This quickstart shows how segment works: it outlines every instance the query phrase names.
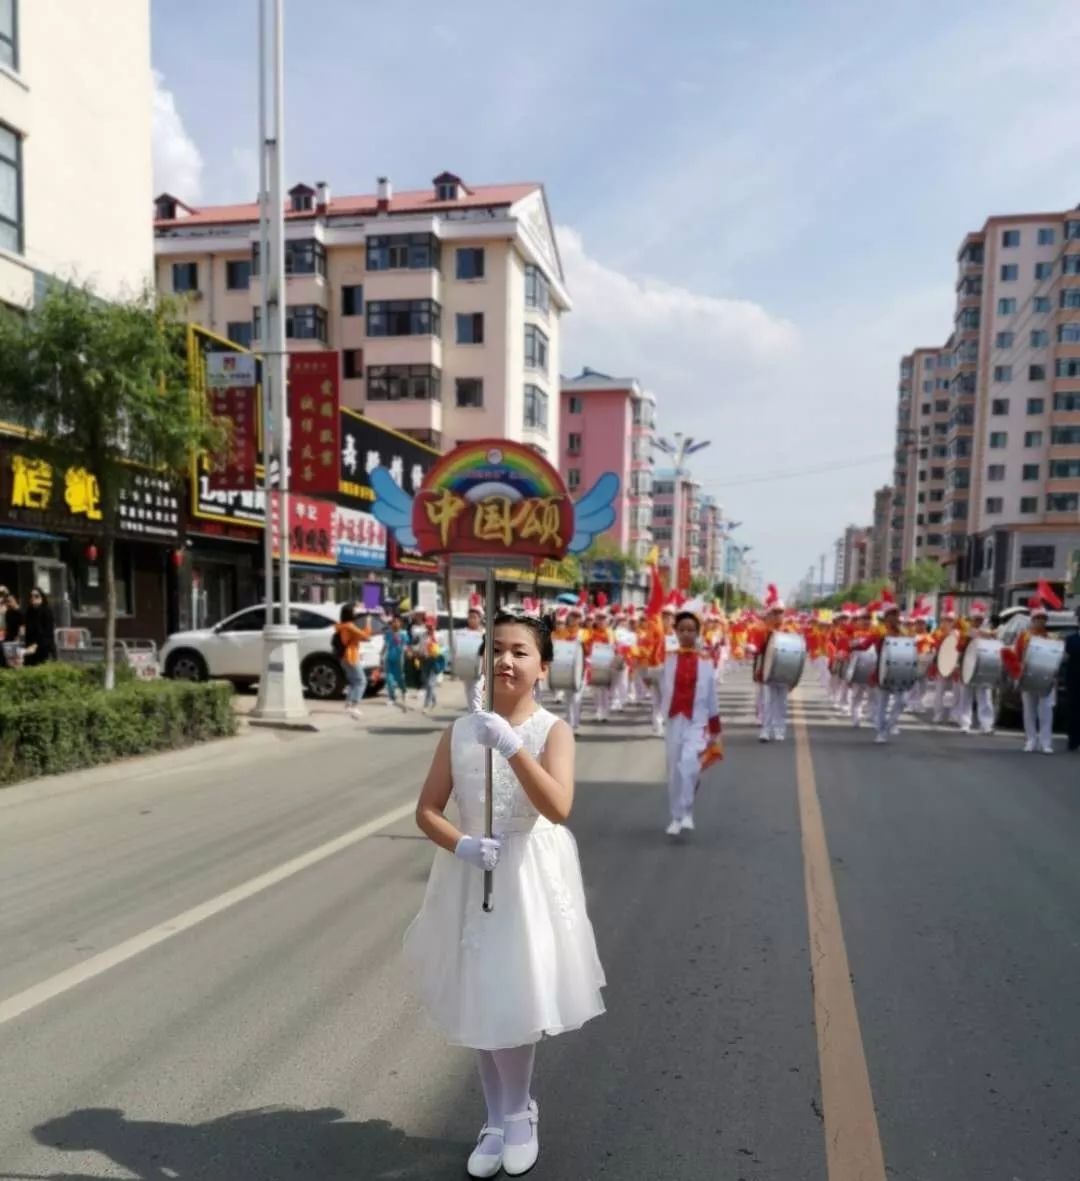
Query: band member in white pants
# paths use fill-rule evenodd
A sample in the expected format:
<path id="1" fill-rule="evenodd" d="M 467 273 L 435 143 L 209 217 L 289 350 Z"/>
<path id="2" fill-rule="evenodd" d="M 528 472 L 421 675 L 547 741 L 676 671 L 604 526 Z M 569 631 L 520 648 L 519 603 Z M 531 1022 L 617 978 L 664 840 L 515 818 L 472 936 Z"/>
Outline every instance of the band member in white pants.
<path id="1" fill-rule="evenodd" d="M 465 706 L 467 711 L 473 712 L 482 707 L 477 703 L 481 700 L 478 691 L 480 676 L 463 678 L 463 683 Z M 466 629 L 471 632 L 483 632 L 483 613 L 479 606 L 473 602 L 468 610 Z"/>
<path id="2" fill-rule="evenodd" d="M 784 741 L 786 737 L 788 686 L 764 683 L 763 666 L 764 654 L 771 634 L 779 629 L 783 619 L 784 608 L 776 587 L 769 583 L 765 601 L 765 618 L 751 631 L 750 646 L 754 654 L 754 678 L 758 683 L 758 710 L 762 727 L 759 737 L 759 742 Z"/>
<path id="3" fill-rule="evenodd" d="M 1056 686 L 1043 696 L 1027 690 L 1021 692 L 1025 738 L 1024 753 L 1031 753 L 1037 750 L 1045 754 L 1053 754 L 1052 731 L 1054 710 L 1056 703 Z M 1015 647 L 1015 669 L 1018 674 L 1022 668 L 1027 647 L 1031 638 L 1047 636 L 1048 611 L 1037 596 L 1029 602 L 1030 621 L 1028 630 L 1018 637 Z"/>

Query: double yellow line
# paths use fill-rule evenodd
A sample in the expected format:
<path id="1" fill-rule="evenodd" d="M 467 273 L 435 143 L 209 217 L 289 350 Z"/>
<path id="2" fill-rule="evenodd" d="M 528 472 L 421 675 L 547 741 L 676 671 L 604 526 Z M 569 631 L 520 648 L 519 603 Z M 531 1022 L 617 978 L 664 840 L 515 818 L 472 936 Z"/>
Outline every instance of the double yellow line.
<path id="1" fill-rule="evenodd" d="M 796 700 L 793 705 L 797 781 L 816 1027 L 829 1181 L 886 1181 L 885 1164 L 843 933 L 812 759 L 805 712 Z"/>

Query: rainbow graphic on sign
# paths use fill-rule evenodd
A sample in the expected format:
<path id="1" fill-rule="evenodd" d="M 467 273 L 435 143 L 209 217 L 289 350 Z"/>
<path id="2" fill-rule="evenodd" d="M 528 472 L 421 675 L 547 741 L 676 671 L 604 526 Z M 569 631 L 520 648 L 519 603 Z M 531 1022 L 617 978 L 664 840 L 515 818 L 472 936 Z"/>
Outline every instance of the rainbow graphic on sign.
<path id="1" fill-rule="evenodd" d="M 372 513 L 393 533 L 398 543 L 427 555 L 505 556 L 509 554 L 527 555 L 537 559 L 555 559 L 587 549 L 592 539 L 614 525 L 619 482 L 617 475 L 606 472 L 580 500 L 573 502 L 559 474 L 543 456 L 523 444 L 503 439 L 483 439 L 466 442 L 440 459 L 429 472 L 414 499 L 403 490 L 387 468 L 375 468 L 370 477 L 376 500 Z"/>

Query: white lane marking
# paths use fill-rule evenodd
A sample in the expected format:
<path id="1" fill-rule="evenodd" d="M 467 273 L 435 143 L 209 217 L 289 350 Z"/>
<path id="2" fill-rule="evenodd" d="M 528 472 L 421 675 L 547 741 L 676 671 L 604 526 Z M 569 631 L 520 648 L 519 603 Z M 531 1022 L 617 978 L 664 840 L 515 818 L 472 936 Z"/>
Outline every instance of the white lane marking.
<path id="1" fill-rule="evenodd" d="M 38 1007 L 48 1001 L 100 975 L 151 948 L 205 921 L 359 842 L 414 813 L 416 803 L 410 802 L 394 809 L 201 904 L 189 909 L 0 1002 L 0 1026 Z"/>

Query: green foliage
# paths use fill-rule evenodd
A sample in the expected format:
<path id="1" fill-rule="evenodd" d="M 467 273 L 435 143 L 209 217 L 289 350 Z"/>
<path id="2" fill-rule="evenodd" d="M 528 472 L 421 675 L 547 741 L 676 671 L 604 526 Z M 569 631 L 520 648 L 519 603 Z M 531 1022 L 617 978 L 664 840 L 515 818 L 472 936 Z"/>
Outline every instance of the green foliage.
<path id="1" fill-rule="evenodd" d="M 231 686 L 221 682 L 198 684 L 169 681 L 126 681 L 109 693 L 98 686 L 102 670 L 51 664 L 35 668 L 0 671 L 0 786 L 37 776 L 77 770 L 123 758 L 187 746 L 195 743 L 236 733 Z"/>
<path id="2" fill-rule="evenodd" d="M 902 575 L 902 583 L 905 589 L 918 593 L 929 593 L 943 590 L 949 583 L 949 571 L 934 559 L 917 559 L 917 561 L 905 569 Z"/>
<path id="3" fill-rule="evenodd" d="M 815 600 L 814 606 L 829 609 L 838 609 L 845 603 L 867 604 L 880 599 L 884 589 L 890 585 L 888 580 L 881 579 L 857 583 L 831 595 Z"/>
<path id="4" fill-rule="evenodd" d="M 712 583 L 708 576 L 702 574 L 698 574 L 691 577 L 690 588 L 690 593 L 692 597 L 703 595 L 711 589 Z"/>
<path id="5" fill-rule="evenodd" d="M 640 568 L 641 563 L 635 552 L 623 550 L 613 538 L 605 533 L 594 538 L 587 550 L 580 557 L 581 568 L 586 572 L 585 581 L 590 581 L 593 564 L 608 563 L 622 567 L 624 571 L 636 573 Z"/>

